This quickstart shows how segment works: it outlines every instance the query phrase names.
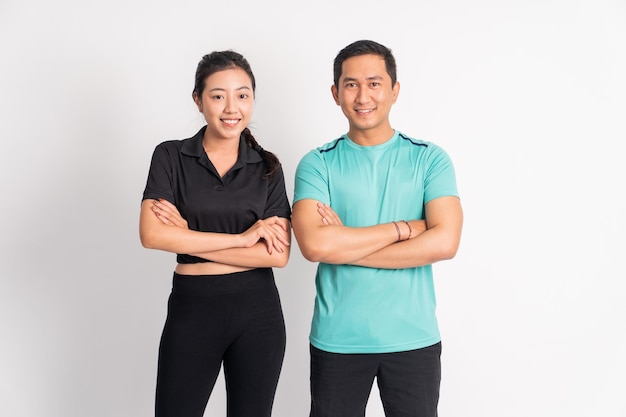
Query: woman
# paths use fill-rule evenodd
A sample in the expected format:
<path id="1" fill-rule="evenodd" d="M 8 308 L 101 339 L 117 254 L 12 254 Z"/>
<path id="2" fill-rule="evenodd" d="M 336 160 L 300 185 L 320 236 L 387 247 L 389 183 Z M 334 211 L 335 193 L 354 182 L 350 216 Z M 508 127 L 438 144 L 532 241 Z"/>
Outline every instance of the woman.
<path id="1" fill-rule="evenodd" d="M 243 56 L 233 51 L 216 51 L 203 57 L 197 67 L 193 99 L 207 123 L 193 138 L 162 142 L 154 151 L 141 207 L 140 222 L 140 237 L 144 247 L 177 253 L 177 260 L 159 352 L 156 398 L 156 417 L 202 416 L 222 364 L 226 384 L 228 416 L 270 416 L 285 349 L 285 330 L 281 306 L 271 267 L 284 267 L 289 259 L 291 210 L 286 193 L 282 168 L 276 156 L 260 147 L 248 128 L 254 105 L 255 80 L 249 64 Z"/>

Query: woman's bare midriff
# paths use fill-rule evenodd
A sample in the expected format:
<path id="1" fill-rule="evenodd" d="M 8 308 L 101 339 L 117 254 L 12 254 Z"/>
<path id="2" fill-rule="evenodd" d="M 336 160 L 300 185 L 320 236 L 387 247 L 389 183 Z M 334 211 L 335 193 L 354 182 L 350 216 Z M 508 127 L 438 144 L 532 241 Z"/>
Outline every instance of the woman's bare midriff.
<path id="1" fill-rule="evenodd" d="M 219 275 L 245 271 L 253 269 L 254 268 L 230 265 L 212 262 L 208 262 L 206 263 L 182 264 L 176 264 L 175 272 L 181 275 Z"/>

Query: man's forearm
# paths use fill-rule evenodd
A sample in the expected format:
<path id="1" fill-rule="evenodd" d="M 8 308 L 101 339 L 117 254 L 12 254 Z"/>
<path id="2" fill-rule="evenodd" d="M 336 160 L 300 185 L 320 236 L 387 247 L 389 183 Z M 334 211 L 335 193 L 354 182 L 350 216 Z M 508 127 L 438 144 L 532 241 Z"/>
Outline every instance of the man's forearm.
<path id="1" fill-rule="evenodd" d="M 367 267 L 391 269 L 399 269 L 417 267 L 431 264 L 436 262 L 453 258 L 457 252 L 460 242 L 463 219 L 462 211 L 458 197 L 442 197 L 431 201 L 426 206 L 426 230 L 410 240 L 386 247 L 377 252 L 354 261 L 353 264 Z"/>
<path id="2" fill-rule="evenodd" d="M 303 256 L 309 261 L 333 264 L 351 264 L 377 252 L 401 240 L 408 239 L 411 235 L 411 226 L 402 221 L 387 223 L 364 227 L 347 227 L 331 208 L 314 200 L 301 200 L 294 204 L 292 219 L 293 229 Z M 425 223 L 421 221 L 412 222 L 415 234 L 425 230 Z"/>
<path id="3" fill-rule="evenodd" d="M 399 269 L 412 268 L 431 264 L 454 257 L 458 248 L 458 240 L 446 236 L 447 231 L 439 230 L 436 227 L 426 231 L 415 238 L 407 241 L 402 241 L 386 247 L 376 252 L 354 261 L 350 264 L 367 267 L 386 269 Z"/>
<path id="4" fill-rule="evenodd" d="M 306 258 L 313 262 L 322 262 L 332 264 L 349 264 L 375 253 L 397 241 L 397 233 L 394 225 L 391 223 L 359 228 L 333 225 L 315 227 L 315 232 L 309 232 L 307 237 L 302 237 L 298 240 L 301 251 Z M 294 227 L 294 231 L 298 237 L 297 227 Z"/>

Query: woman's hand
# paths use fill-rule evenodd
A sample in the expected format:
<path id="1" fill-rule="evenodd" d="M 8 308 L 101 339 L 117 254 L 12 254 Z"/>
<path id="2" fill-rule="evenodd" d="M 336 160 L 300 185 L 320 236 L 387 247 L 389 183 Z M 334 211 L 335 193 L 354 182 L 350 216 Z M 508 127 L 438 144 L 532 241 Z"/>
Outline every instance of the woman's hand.
<path id="1" fill-rule="evenodd" d="M 181 216 L 177 208 L 173 204 L 168 201 L 163 199 L 153 200 L 152 211 L 161 222 L 165 224 L 180 227 L 188 230 L 188 224 L 186 220 Z"/>
<path id="2" fill-rule="evenodd" d="M 275 216 L 258 220 L 254 225 L 240 235 L 244 240 L 243 247 L 251 247 L 258 242 L 262 240 L 266 243 L 268 253 L 272 254 L 274 250 L 283 253 L 285 247 L 290 245 L 290 229 L 287 219 Z"/>
<path id="3" fill-rule="evenodd" d="M 243 247 L 251 247 L 262 239 L 265 243 L 270 254 L 275 250 L 283 254 L 285 247 L 290 245 L 290 232 L 289 223 L 287 219 L 274 216 L 266 219 L 259 220 L 251 227 L 240 235 L 243 239 Z M 163 199 L 153 200 L 152 211 L 162 223 L 183 228 L 188 230 L 188 223 L 181 215 L 176 207 L 168 201 Z"/>

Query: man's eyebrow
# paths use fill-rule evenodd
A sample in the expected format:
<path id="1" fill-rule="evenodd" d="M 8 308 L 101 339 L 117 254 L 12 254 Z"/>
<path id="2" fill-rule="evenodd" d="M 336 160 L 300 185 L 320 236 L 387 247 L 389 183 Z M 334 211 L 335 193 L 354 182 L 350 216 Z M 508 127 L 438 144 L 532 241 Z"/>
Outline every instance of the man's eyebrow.
<path id="1" fill-rule="evenodd" d="M 370 81 L 373 80 L 382 80 L 383 78 L 382 76 L 374 75 L 376 76 L 371 76 L 366 78 L 366 80 Z M 357 81 L 357 79 L 352 77 L 346 77 L 341 80 L 344 82 L 348 82 Z"/>

